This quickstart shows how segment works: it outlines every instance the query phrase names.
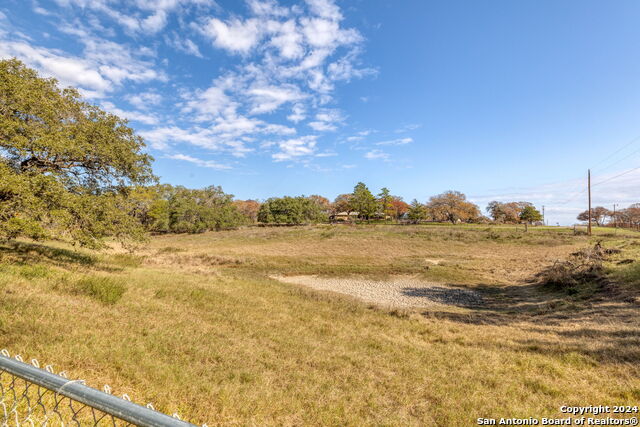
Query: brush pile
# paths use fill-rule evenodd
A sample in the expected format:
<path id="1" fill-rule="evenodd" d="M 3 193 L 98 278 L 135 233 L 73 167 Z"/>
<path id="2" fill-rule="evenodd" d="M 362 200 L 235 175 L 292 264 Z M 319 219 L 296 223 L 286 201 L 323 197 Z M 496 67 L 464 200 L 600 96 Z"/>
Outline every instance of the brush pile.
<path id="1" fill-rule="evenodd" d="M 598 241 L 595 246 L 583 249 L 572 254 L 569 260 L 559 260 L 535 275 L 535 281 L 543 285 L 566 290 L 571 292 L 577 290 L 578 286 L 590 283 L 598 283 L 603 284 L 606 280 L 603 266 L 603 262 L 607 260 L 608 256 L 614 254 L 619 253 L 620 249 L 604 249 Z"/>

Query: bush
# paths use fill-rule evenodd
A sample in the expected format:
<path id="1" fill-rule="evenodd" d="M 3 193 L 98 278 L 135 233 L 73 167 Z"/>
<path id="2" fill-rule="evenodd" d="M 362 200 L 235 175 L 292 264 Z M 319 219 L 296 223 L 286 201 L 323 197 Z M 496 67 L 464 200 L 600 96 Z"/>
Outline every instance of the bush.
<path id="1" fill-rule="evenodd" d="M 92 297 L 97 300 L 106 304 L 115 304 L 122 297 L 126 290 L 126 286 L 120 282 L 108 277 L 92 276 L 88 276 L 78 281 L 76 285 L 76 290 L 80 293 Z"/>

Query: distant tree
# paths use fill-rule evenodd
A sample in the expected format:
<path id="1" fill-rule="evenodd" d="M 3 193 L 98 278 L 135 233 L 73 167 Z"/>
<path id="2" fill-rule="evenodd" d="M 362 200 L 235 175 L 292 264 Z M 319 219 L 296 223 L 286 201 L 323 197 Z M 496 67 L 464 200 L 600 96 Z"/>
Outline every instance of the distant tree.
<path id="1" fill-rule="evenodd" d="M 322 211 L 316 200 L 311 199 L 303 196 L 293 197 L 286 196 L 281 198 L 270 198 L 262 204 L 258 213 L 258 221 L 263 223 L 282 224 L 295 224 L 314 223 L 326 221 L 327 217 L 326 213 Z"/>
<path id="2" fill-rule="evenodd" d="M 414 223 L 418 223 L 423 220 L 427 219 L 427 210 L 425 206 L 417 201 L 415 198 L 411 203 L 408 212 L 408 217 L 410 221 Z"/>
<path id="3" fill-rule="evenodd" d="M 520 215 L 527 206 L 533 206 L 533 204 L 525 201 L 515 202 L 504 202 L 492 201 L 487 206 L 486 210 L 495 223 L 520 223 Z"/>
<path id="4" fill-rule="evenodd" d="M 401 197 L 393 196 L 390 203 L 392 208 L 392 215 L 394 218 L 396 220 L 406 213 L 407 213 L 410 207 L 407 203 L 403 201 Z"/>
<path id="5" fill-rule="evenodd" d="M 363 182 L 359 182 L 354 188 L 354 189 L 350 203 L 353 210 L 358 212 L 361 218 L 369 219 L 376 211 L 377 206 L 376 199 Z"/>
<path id="6" fill-rule="evenodd" d="M 538 221 L 542 221 L 542 215 L 534 206 L 530 205 L 525 207 L 520 214 L 520 220 L 527 224 L 531 224 Z"/>
<path id="7" fill-rule="evenodd" d="M 246 218 L 248 223 L 255 223 L 257 220 L 258 212 L 260 207 L 260 203 L 255 200 L 237 200 L 233 202 L 236 207 L 241 214 Z"/>
<path id="8" fill-rule="evenodd" d="M 144 236 L 144 228 L 130 213 L 135 207 L 131 206 L 130 187 L 154 182 L 150 156 L 144 153 L 144 142 L 124 120 L 82 100 L 76 89 L 59 89 L 56 79 L 45 79 L 16 59 L 0 60 L 0 238 L 14 238 L 20 236 L 39 238 L 53 237 L 66 238 L 86 246 L 102 246 L 104 237 L 111 236 L 121 239 L 132 238 L 139 239 Z"/>
<path id="9" fill-rule="evenodd" d="M 322 196 L 318 195 L 312 195 L 307 198 L 312 202 L 316 204 L 322 212 L 328 215 L 330 213 L 332 206 L 330 200 Z"/>
<path id="10" fill-rule="evenodd" d="M 391 194 L 389 188 L 383 187 L 378 195 L 377 201 L 379 205 L 378 209 L 384 219 L 388 216 L 393 217 L 395 212 L 394 211 L 392 203 L 393 197 Z"/>
<path id="11" fill-rule="evenodd" d="M 612 216 L 612 212 L 605 208 L 606 207 L 599 206 L 592 208 L 591 215 L 591 220 L 596 223 L 597 226 L 601 226 L 604 225 L 604 222 L 607 217 Z M 578 220 L 583 221 L 589 221 L 589 212 L 590 211 L 586 210 L 580 213 L 577 217 Z"/>
<path id="12" fill-rule="evenodd" d="M 333 204 L 333 213 L 347 212 L 348 214 L 354 211 L 352 204 L 352 194 L 342 194 L 337 196 Z"/>
<path id="13" fill-rule="evenodd" d="M 471 222 L 476 220 L 481 217 L 479 208 L 474 204 L 466 200 L 466 196 L 462 193 L 457 191 L 447 191 L 447 192 L 431 197 L 427 205 L 427 208 L 432 216 L 437 221 L 447 221 L 454 224 L 459 221 L 464 222 Z"/>

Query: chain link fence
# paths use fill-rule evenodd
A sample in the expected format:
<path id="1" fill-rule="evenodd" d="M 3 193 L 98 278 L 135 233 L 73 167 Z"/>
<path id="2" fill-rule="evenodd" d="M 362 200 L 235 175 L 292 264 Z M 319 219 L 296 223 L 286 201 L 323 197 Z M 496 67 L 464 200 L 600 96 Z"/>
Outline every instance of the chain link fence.
<path id="1" fill-rule="evenodd" d="M 12 358 L 7 350 L 2 350 L 0 357 L 0 426 L 130 426 L 195 426 L 180 420 L 177 414 L 169 416 L 155 410 L 150 403 L 146 407 L 134 404 L 126 394 L 121 397 L 112 395 L 110 386 L 105 385 L 102 391 L 86 386 L 83 380 L 69 380 L 65 372 L 55 374 L 51 365 L 41 369 L 38 361 L 34 359 L 28 364 L 18 355 Z"/>

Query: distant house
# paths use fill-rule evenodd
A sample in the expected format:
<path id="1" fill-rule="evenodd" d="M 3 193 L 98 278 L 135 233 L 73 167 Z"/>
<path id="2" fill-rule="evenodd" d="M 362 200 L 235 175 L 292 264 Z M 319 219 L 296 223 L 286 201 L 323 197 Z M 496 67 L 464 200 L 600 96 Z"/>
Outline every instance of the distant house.
<path id="1" fill-rule="evenodd" d="M 358 218 L 359 212 L 348 212 L 344 211 L 346 212 L 340 212 L 330 216 L 330 220 L 336 222 L 343 222 L 354 221 Z"/>

